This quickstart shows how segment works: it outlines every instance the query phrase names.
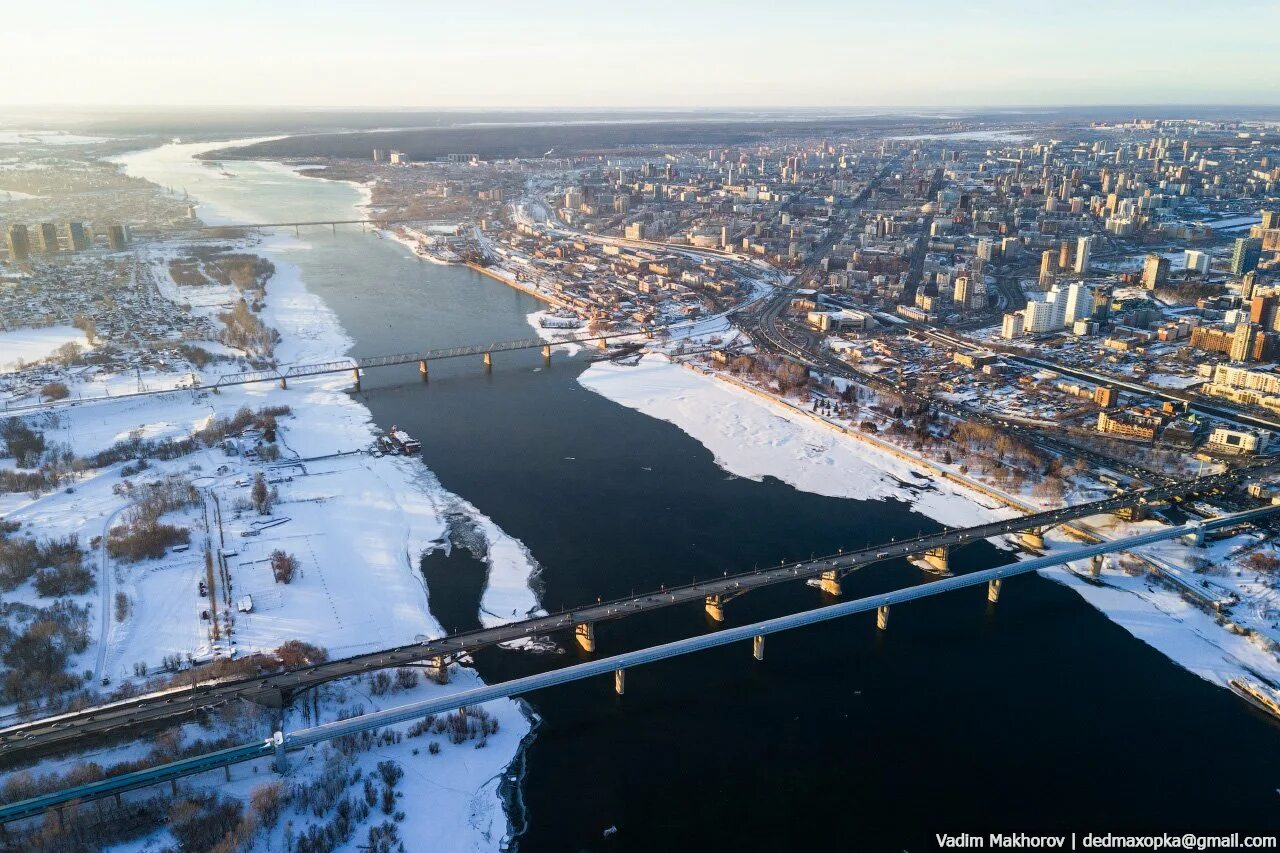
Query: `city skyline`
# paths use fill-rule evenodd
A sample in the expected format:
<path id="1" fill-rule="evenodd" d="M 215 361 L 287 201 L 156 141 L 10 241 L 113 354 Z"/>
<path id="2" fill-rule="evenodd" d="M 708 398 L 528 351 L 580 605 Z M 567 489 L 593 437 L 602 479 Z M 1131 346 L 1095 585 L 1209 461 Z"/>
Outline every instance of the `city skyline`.
<path id="1" fill-rule="evenodd" d="M 1091 2 L 1064 8 L 1025 8 L 1013 3 L 988 3 L 961 16 L 934 0 L 893 5 L 802 0 L 783 11 L 767 3 L 683 5 L 664 0 L 639 8 L 595 9 L 576 0 L 478 7 L 419 6 L 394 0 L 329 9 L 292 1 L 259 7 L 235 0 L 192 24 L 185 11 L 149 0 L 133 0 L 109 6 L 27 7 L 9 31 L 10 84 L 0 102 L 10 106 L 259 106 L 413 108 L 760 108 L 1013 107 L 1146 104 L 1275 104 L 1276 97 L 1260 67 L 1280 28 L 1280 7 L 1248 0 L 1230 3 L 1215 16 L 1238 26 L 1206 26 L 1202 7 L 1186 2 L 1113 5 Z M 1214 63 L 1189 61 L 1212 53 Z"/>

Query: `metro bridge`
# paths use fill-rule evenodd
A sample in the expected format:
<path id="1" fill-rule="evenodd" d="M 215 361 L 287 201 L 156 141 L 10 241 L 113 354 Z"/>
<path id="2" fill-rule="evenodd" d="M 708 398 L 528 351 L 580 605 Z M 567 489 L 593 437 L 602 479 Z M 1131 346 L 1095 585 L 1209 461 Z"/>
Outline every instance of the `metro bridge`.
<path id="1" fill-rule="evenodd" d="M 1080 538 L 1095 539 L 1089 532 L 1070 527 L 1071 521 L 1112 512 L 1132 516 L 1151 504 L 1192 495 L 1203 495 L 1233 487 L 1243 476 L 1272 469 L 1278 462 L 1119 495 L 1093 502 L 918 537 L 737 574 L 718 577 L 485 628 L 277 672 L 186 685 L 0 729 L 0 763 L 8 764 L 19 757 L 70 748 L 95 737 L 185 716 L 242 698 L 271 707 L 282 707 L 300 693 L 325 682 L 386 668 L 425 663 L 441 680 L 446 679 L 451 660 L 492 645 L 569 630 L 586 653 L 595 651 L 595 625 L 679 604 L 700 603 L 714 621 L 724 621 L 726 605 L 748 592 L 784 582 L 815 580 L 824 593 L 839 596 L 844 575 L 887 559 L 917 556 L 930 568 L 945 575 L 951 550 L 989 537 L 1017 534 L 1025 547 L 1042 550 L 1046 530 L 1063 525 Z M 1212 528 L 1226 526 L 1222 520 L 1214 518 Z"/>
<path id="2" fill-rule="evenodd" d="M 1182 537 L 1201 544 L 1208 531 L 1249 523 L 1280 511 L 1280 504 L 1270 506 L 1077 548 L 1057 554 L 939 580 L 886 593 L 758 622 L 477 688 L 291 732 L 276 731 L 272 737 L 50 793 L 0 807 L 0 824 L 41 816 L 54 809 L 61 820 L 61 810 L 70 804 L 111 796 L 165 782 L 246 761 L 274 756 L 276 772 L 287 773 L 289 752 L 348 735 L 444 713 L 498 699 L 517 696 L 571 682 L 612 674 L 616 693 L 625 694 L 627 669 L 696 652 L 751 640 L 754 659 L 763 661 L 766 636 L 874 610 L 878 630 L 887 630 L 890 607 L 960 589 L 987 584 L 987 601 L 998 602 L 1003 582 L 1008 578 L 1078 561 L 1096 561 L 1106 554 Z"/>

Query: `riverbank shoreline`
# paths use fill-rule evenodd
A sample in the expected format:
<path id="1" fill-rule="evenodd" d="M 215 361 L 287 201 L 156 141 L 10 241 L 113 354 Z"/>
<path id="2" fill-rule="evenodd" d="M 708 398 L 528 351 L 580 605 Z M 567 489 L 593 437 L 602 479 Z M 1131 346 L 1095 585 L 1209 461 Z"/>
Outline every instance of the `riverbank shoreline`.
<path id="1" fill-rule="evenodd" d="M 538 567 L 529 552 L 470 503 L 448 491 L 420 460 L 387 456 L 382 458 L 362 457 L 352 469 L 370 472 L 357 481 L 338 471 L 330 487 L 365 506 L 402 506 L 410 530 L 395 571 L 422 589 L 418 597 L 396 594 L 385 603 L 388 612 L 403 611 L 408 604 L 418 628 L 384 643 L 411 642 L 415 634 L 438 635 L 444 632 L 430 613 L 428 588 L 417 563 L 420 555 L 448 545 L 450 516 L 466 517 L 480 536 L 481 557 L 488 570 L 481 606 L 482 618 L 494 624 L 541 611 L 533 590 Z M 451 805 L 441 799 L 447 790 L 436 785 L 425 800 L 441 811 L 429 825 L 404 827 L 424 844 L 500 850 L 512 840 L 516 828 L 507 809 L 516 803 L 492 780 L 505 779 L 508 768 L 519 761 L 532 727 L 522 701 L 498 702 L 492 710 L 504 725 L 502 737 L 491 737 L 482 762 L 470 761 L 470 771 L 458 773 L 448 789 L 464 798 Z M 278 272 L 267 283 L 263 320 L 282 333 L 276 354 L 282 363 L 343 358 L 354 343 L 322 298 L 308 290 L 298 262 L 306 257 L 307 241 L 290 236 L 269 234 L 247 248 L 272 261 Z M 371 446 L 377 433 L 372 413 L 351 394 L 352 380 L 342 374 L 330 378 L 291 383 L 289 390 L 263 386 L 248 392 L 266 404 L 290 405 L 316 417 L 292 417 L 281 423 L 287 440 L 314 453 Z M 332 511 L 325 533 L 343 540 L 364 541 L 368 525 L 354 503 L 349 511 Z M 248 205 L 229 208 L 203 197 L 198 186 L 193 193 L 203 218 L 212 222 L 267 220 Z M 300 180 L 308 176 L 287 164 L 257 161 L 251 169 L 238 164 L 230 176 L 218 176 L 231 183 L 246 173 L 249 187 L 261 170 L 270 181 L 285 173 Z M 353 181 L 332 181 L 357 197 L 344 203 L 358 213 L 368 208 L 371 189 Z M 349 411 L 342 429 L 335 433 L 329 411 Z M 482 683 L 477 673 L 457 678 L 459 686 Z M 155 168 L 183 169 L 175 145 L 174 159 Z M 380 596 L 374 583 L 363 597 L 371 603 Z M 461 790 L 478 771 L 475 790 L 467 795 Z M 206 177 L 209 168 L 196 162 L 194 178 Z M 449 773 L 452 761 L 437 765 L 440 772 Z M 492 824 L 498 814 L 505 823 L 505 831 Z M 495 613 L 514 613 L 513 617 L 496 617 Z M 487 765 L 497 772 L 483 773 Z"/>
<path id="2" fill-rule="evenodd" d="M 956 513 L 955 508 L 931 503 L 910 490 L 895 496 L 935 519 L 954 527 L 1038 511 L 1042 508 L 874 436 L 859 432 L 721 371 L 679 360 L 649 355 L 636 368 L 598 363 L 582 374 L 581 385 L 613 401 L 670 422 L 711 450 L 724 471 L 754 479 L 773 475 L 799 489 L 842 497 L 884 497 L 874 485 L 850 471 L 848 457 L 812 472 L 811 452 L 782 453 L 772 463 L 751 457 L 752 452 L 773 453 L 777 448 L 815 440 L 804 437 L 810 428 L 866 449 L 867 454 L 854 454 L 856 462 L 891 472 L 900 464 L 936 482 L 946 482 L 963 499 L 980 508 L 976 517 Z M 1039 575 L 1071 589 L 1102 614 L 1185 669 L 1223 688 L 1231 677 L 1280 677 L 1280 663 L 1260 639 L 1228 630 L 1230 626 L 1193 605 L 1167 586 L 1144 584 L 1120 570 L 1115 557 L 1098 581 L 1086 581 L 1087 567 L 1078 566 L 1042 571 Z M 756 422 L 746 415 L 724 414 L 738 405 L 678 377 L 644 376 L 648 360 L 665 359 L 670 370 L 731 390 L 744 406 L 754 407 L 794 425 L 811 425 L 792 435 L 779 427 L 743 454 L 743 438 L 771 430 L 767 417 Z M 1109 517 L 1077 521 L 1046 534 L 1047 553 L 1071 547 L 1068 538 L 1092 541 L 1134 534 L 1153 522 L 1130 523 Z M 831 483 L 854 476 L 863 494 Z M 838 444 L 830 444 L 824 456 L 838 456 Z M 998 502 L 999 508 L 983 505 L 983 498 Z M 1022 552 L 1018 560 L 1034 556 Z"/>

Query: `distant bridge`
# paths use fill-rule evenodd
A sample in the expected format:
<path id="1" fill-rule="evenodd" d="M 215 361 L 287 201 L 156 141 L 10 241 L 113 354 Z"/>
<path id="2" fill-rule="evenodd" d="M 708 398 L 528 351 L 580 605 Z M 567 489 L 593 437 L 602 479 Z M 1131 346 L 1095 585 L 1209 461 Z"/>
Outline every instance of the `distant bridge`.
<path id="1" fill-rule="evenodd" d="M 211 224 L 193 222 L 189 224 L 172 225 L 158 230 L 162 233 L 237 230 L 257 230 L 271 228 L 292 228 L 296 231 L 302 227 L 329 226 L 335 229 L 339 225 L 359 225 L 366 227 L 382 228 L 390 225 L 401 224 L 416 224 L 425 226 L 452 227 L 460 228 L 468 223 L 458 220 L 446 220 L 419 218 L 400 218 L 370 218 L 269 222 Z"/>
<path id="2" fill-rule="evenodd" d="M 595 624 L 680 604 L 701 603 L 713 619 L 723 622 L 727 604 L 743 594 L 782 582 L 814 579 L 827 594 L 840 595 L 842 577 L 866 566 L 889 559 L 916 556 L 935 571 L 946 573 L 951 549 L 994 536 L 1018 534 L 1026 547 L 1043 550 L 1045 530 L 1083 518 L 1108 513 L 1128 513 L 1157 502 L 1230 488 L 1245 474 L 1269 470 L 1276 464 L 1228 472 L 1031 515 L 952 530 L 748 572 L 711 578 L 673 587 L 412 644 L 365 653 L 312 666 L 221 681 L 196 683 L 0 729 L 0 762 L 6 763 L 24 753 L 41 753 L 71 747 L 88 738 L 183 716 L 242 698 L 270 706 L 283 706 L 299 693 L 326 682 L 371 671 L 425 662 L 443 677 L 451 660 L 489 646 L 560 631 L 573 631 L 577 642 L 588 652 L 595 650 Z"/>
<path id="3" fill-rule="evenodd" d="M 541 348 L 545 360 L 550 360 L 553 347 L 565 345 L 595 345 L 605 349 L 609 341 L 639 337 L 652 338 L 656 333 L 686 326 L 686 322 L 637 330 L 590 333 L 568 338 L 553 340 L 536 338 L 434 349 L 417 352 L 355 358 L 349 357 L 323 362 L 260 369 L 219 375 L 211 384 L 200 384 L 115 394 L 47 401 L 3 408 L 3 413 L 20 414 L 101 402 L 269 382 L 276 383 L 286 389 L 290 379 L 294 379 L 347 372 L 351 373 L 359 391 L 361 371 L 417 362 L 422 380 L 428 381 L 429 362 L 471 356 L 481 356 L 486 369 L 492 368 L 492 354 Z"/>
<path id="4" fill-rule="evenodd" d="M 612 673 L 616 693 L 624 694 L 628 668 L 750 640 L 755 659 L 763 661 L 766 636 L 874 610 L 878 630 L 887 630 L 890 607 L 960 589 L 987 584 L 987 601 L 997 602 L 1005 579 L 1077 561 L 1096 561 L 1106 554 L 1182 537 L 1202 542 L 1206 531 L 1243 524 L 1280 512 L 1280 506 L 1272 505 L 1240 513 L 1086 546 L 1057 554 L 943 579 L 865 598 L 715 632 L 491 685 L 485 686 L 287 733 L 277 731 L 273 737 L 50 793 L 0 807 L 0 824 L 36 817 L 73 803 L 97 799 L 247 761 L 275 756 L 277 771 L 287 769 L 287 753 L 329 740 L 411 720 Z"/>

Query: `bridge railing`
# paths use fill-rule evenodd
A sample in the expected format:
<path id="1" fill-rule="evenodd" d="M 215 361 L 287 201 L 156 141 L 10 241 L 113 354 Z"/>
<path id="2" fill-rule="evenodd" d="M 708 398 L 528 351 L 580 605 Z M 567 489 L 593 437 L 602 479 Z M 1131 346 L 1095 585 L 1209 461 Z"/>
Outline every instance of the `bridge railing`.
<path id="1" fill-rule="evenodd" d="M 909 587 L 886 593 L 723 630 L 444 696 L 284 734 L 281 748 L 299 748 L 356 733 L 564 684 L 634 667 L 883 608 L 1083 560 L 1106 553 L 1125 550 L 1240 523 L 1280 512 L 1280 506 L 1273 505 L 1240 513 L 1077 548 L 1060 553 Z M 28 818 L 73 801 L 98 798 L 230 764 L 267 756 L 277 750 L 274 741 L 259 741 L 59 791 L 0 807 L 0 823 Z"/>

